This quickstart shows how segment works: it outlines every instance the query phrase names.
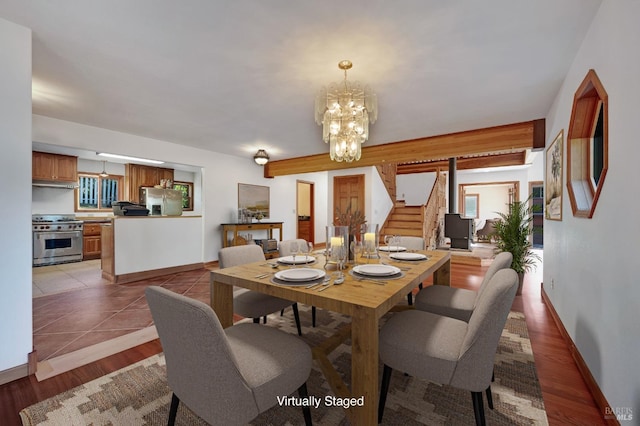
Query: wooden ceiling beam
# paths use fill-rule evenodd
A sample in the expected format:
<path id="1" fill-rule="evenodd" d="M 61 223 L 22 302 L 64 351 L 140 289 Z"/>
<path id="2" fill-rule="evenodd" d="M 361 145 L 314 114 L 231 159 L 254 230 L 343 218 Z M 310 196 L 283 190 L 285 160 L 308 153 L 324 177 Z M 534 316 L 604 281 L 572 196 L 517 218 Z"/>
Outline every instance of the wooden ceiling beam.
<path id="1" fill-rule="evenodd" d="M 544 139 L 544 125 L 539 125 L 544 119 L 436 136 L 372 146 L 362 146 L 362 157 L 359 161 L 350 163 L 331 161 L 328 153 L 268 162 L 264 167 L 264 177 L 271 178 L 277 176 L 354 168 L 359 167 L 373 166 L 387 162 L 404 163 L 437 160 L 445 158 L 487 154 L 506 151 L 530 149 L 534 147 L 534 142 L 540 138 Z"/>
<path id="2" fill-rule="evenodd" d="M 465 170 L 492 167 L 499 167 L 519 165 L 525 164 L 526 158 L 526 151 L 519 151 L 510 153 L 468 158 L 457 158 L 456 165 L 457 170 Z M 421 173 L 441 171 L 447 171 L 449 166 L 448 160 L 406 164 L 399 164 L 397 167 L 397 174 L 404 174 Z"/>

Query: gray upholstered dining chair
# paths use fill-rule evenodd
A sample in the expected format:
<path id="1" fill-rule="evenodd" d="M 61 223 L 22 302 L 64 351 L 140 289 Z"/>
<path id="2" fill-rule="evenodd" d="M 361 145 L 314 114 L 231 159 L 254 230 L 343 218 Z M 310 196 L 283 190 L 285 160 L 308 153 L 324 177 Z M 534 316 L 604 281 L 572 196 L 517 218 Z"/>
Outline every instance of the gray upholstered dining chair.
<path id="1" fill-rule="evenodd" d="M 293 239 L 289 240 L 280 241 L 278 245 L 279 256 L 282 257 L 291 255 L 296 254 L 292 248 L 293 243 L 296 243 L 296 245 L 303 245 L 304 247 L 308 247 L 308 242 L 303 239 Z"/>
<path id="2" fill-rule="evenodd" d="M 509 268 L 512 262 L 512 254 L 508 252 L 502 252 L 497 254 L 487 271 L 479 288 L 478 292 L 470 290 L 437 285 L 429 286 L 419 291 L 415 299 L 415 307 L 416 309 L 454 318 L 468 322 L 480 296 L 486 289 L 487 286 L 494 274 L 501 269 Z"/>
<path id="3" fill-rule="evenodd" d="M 426 250 L 426 244 L 425 239 L 421 237 L 411 236 L 397 236 L 397 246 L 404 247 L 408 250 Z M 413 293 L 409 292 L 407 296 L 408 305 L 413 305 Z M 419 289 L 422 289 L 423 287 L 422 283 L 419 284 Z"/>
<path id="4" fill-rule="evenodd" d="M 292 307 L 298 332 L 298 336 L 302 334 L 297 303 L 284 299 L 238 287 L 234 287 L 233 295 L 234 309 L 235 313 L 246 318 L 253 318 L 254 323 L 258 323 L 263 316 L 266 324 L 266 315 L 280 311 L 290 306 Z M 222 248 L 218 253 L 219 259 L 219 265 L 221 269 L 254 262 L 266 261 L 263 250 L 260 246 L 253 244 Z"/>
<path id="5" fill-rule="evenodd" d="M 278 248 L 279 252 L 279 256 L 282 257 L 289 256 L 295 254 L 292 248 L 294 242 L 298 246 L 303 245 L 308 248 L 308 242 L 303 239 L 293 239 L 291 240 L 284 240 L 279 243 Z M 316 307 L 312 305 L 312 326 L 315 327 L 316 325 Z"/>
<path id="6" fill-rule="evenodd" d="M 381 329 L 379 339 L 379 353 L 384 366 L 379 405 L 378 422 L 382 421 L 392 370 L 397 369 L 414 377 L 471 391 L 476 425 L 485 425 L 483 397 L 482 392 L 486 390 L 490 408 L 492 404 L 489 390 L 493 372 L 494 359 L 501 334 L 504 327 L 518 287 L 518 274 L 511 269 L 504 269 L 499 271 L 492 277 L 488 286 L 481 294 L 468 322 L 417 310 L 409 310 L 394 314 L 391 318 Z"/>
<path id="7" fill-rule="evenodd" d="M 165 357 L 168 383 L 173 393 L 170 408 L 168 425 L 174 425 L 180 401 L 208 423 L 230 425 L 245 424 L 266 410 L 276 405 L 279 397 L 288 395 L 297 389 L 300 397 L 307 397 L 306 382 L 310 373 L 312 359 L 310 347 L 297 337 L 273 328 L 246 323 L 223 329 L 214 311 L 206 304 L 157 286 L 150 286 L 145 289 L 146 298 L 158 333 Z M 306 407 L 303 411 L 306 425 L 311 425 L 310 409 Z"/>
<path id="8" fill-rule="evenodd" d="M 397 236 L 397 245 L 403 247 L 404 247 L 408 250 L 425 250 L 426 246 L 425 239 L 421 237 L 411 236 Z"/>

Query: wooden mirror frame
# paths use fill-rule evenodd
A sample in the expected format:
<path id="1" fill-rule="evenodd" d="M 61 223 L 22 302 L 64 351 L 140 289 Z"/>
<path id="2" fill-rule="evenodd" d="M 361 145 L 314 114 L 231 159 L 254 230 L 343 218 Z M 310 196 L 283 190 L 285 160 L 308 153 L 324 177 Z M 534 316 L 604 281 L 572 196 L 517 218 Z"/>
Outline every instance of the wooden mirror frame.
<path id="1" fill-rule="evenodd" d="M 575 93 L 567 137 L 567 187 L 573 215 L 577 217 L 591 218 L 594 213 L 604 182 L 608 167 L 608 96 L 595 71 L 591 68 Z M 594 178 L 592 163 L 594 137 L 600 116 L 602 114 L 602 168 L 597 185 Z"/>

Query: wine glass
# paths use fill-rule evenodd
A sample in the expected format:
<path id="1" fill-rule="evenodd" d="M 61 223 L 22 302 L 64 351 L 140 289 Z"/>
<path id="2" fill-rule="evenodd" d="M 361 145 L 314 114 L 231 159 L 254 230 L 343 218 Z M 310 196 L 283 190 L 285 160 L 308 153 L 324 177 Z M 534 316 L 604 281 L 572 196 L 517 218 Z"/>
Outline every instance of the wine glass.
<path id="1" fill-rule="evenodd" d="M 391 245 L 393 244 L 394 240 L 394 235 L 385 235 L 384 238 L 384 242 L 387 247 L 387 251 L 391 251 Z"/>
<path id="2" fill-rule="evenodd" d="M 336 249 L 337 251 L 338 267 L 339 275 L 338 273 L 339 278 L 344 278 L 344 274 L 342 271 L 346 262 L 347 256 L 347 250 L 344 245 L 339 245 Z"/>
<path id="3" fill-rule="evenodd" d="M 296 265 L 296 254 L 297 256 L 299 250 L 299 246 L 298 241 L 291 241 L 289 244 L 289 248 L 293 261 L 294 268 Z"/>
<path id="4" fill-rule="evenodd" d="M 354 239 L 351 243 L 351 251 L 353 252 L 354 258 L 354 263 L 357 267 L 357 262 L 358 256 L 362 255 L 363 251 L 363 244 L 361 240 L 358 240 Z"/>
<path id="5" fill-rule="evenodd" d="M 310 249 L 309 245 L 305 242 L 299 242 L 298 245 L 298 253 L 300 256 L 304 256 L 302 262 L 306 264 L 309 261 L 308 256 L 310 253 Z"/>
<path id="6" fill-rule="evenodd" d="M 314 246 L 312 242 L 308 242 L 307 245 L 308 250 L 308 254 L 310 255 L 314 252 L 313 251 Z"/>

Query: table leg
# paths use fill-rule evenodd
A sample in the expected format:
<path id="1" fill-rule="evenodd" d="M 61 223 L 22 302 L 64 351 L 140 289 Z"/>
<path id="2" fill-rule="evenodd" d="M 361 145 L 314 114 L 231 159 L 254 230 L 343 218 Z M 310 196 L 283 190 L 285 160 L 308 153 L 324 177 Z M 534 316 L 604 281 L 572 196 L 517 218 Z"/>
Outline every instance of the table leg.
<path id="1" fill-rule="evenodd" d="M 352 328 L 351 332 L 352 344 L 352 376 L 351 393 L 352 397 L 357 398 L 364 396 L 364 407 L 354 407 L 350 420 L 353 425 L 377 425 L 378 390 L 378 371 L 379 357 L 378 346 L 379 342 L 378 317 L 373 309 L 358 308 L 352 318 Z"/>
<path id="2" fill-rule="evenodd" d="M 212 272 L 210 279 L 210 289 L 211 305 L 224 329 L 233 325 L 233 286 L 214 281 L 214 277 Z"/>
<path id="3" fill-rule="evenodd" d="M 450 286 L 450 276 L 451 262 L 449 258 L 442 266 L 433 273 L 433 285 L 441 285 Z"/>

